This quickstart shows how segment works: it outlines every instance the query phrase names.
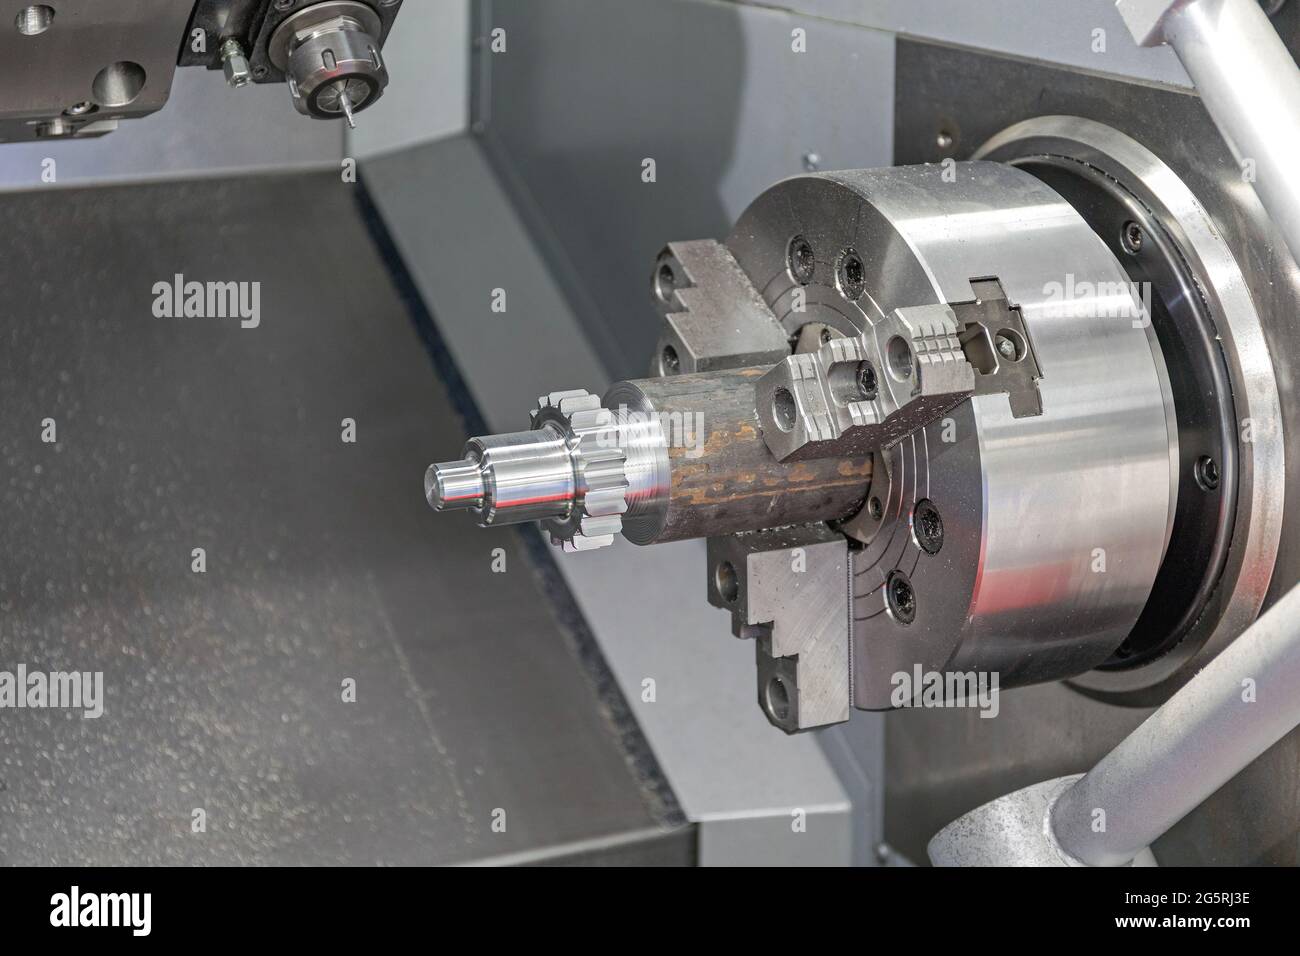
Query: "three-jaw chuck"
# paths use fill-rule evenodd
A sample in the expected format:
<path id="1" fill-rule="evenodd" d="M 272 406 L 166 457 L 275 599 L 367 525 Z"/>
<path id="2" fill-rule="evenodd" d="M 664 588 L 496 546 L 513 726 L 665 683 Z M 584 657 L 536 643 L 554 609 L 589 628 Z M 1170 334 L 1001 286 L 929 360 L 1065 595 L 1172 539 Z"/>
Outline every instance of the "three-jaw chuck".
<path id="1" fill-rule="evenodd" d="M 774 185 L 745 211 L 727 242 L 672 242 L 656 260 L 651 289 L 664 326 L 649 379 L 617 383 L 600 399 L 581 391 L 552 393 L 539 400 L 530 431 L 471 439 L 461 460 L 429 467 L 427 499 L 437 510 L 469 509 L 484 526 L 540 519 L 566 551 L 599 548 L 619 534 L 638 544 L 707 537 L 709 601 L 731 613 L 733 634 L 756 640 L 759 703 L 771 722 L 790 733 L 847 719 L 851 710 L 908 706 L 936 682 L 949 698 L 982 675 L 999 689 L 1145 665 L 1185 638 L 1199 589 L 1163 587 L 1172 543 L 1194 542 L 1234 484 L 1216 465 L 1233 461 L 1219 438 L 1188 426 L 1206 415 L 1186 372 L 1170 375 L 1165 351 L 1183 357 L 1189 345 L 1168 329 L 1192 322 L 1136 281 L 1121 256 L 1137 230 L 1151 230 L 1148 255 L 1165 241 L 1154 222 L 1125 222 L 1104 242 L 1094 201 L 1086 219 L 1062 184 L 1007 163 L 980 162 L 806 175 Z"/>

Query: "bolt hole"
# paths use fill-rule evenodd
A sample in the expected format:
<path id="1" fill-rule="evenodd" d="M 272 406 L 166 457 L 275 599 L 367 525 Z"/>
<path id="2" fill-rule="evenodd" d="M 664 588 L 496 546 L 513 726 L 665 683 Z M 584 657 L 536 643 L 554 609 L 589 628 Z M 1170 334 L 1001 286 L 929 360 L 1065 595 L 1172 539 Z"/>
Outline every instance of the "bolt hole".
<path id="1" fill-rule="evenodd" d="M 728 604 L 733 604 L 737 601 L 739 594 L 739 582 L 734 566 L 728 561 L 721 561 L 715 569 L 715 586 L 720 597 Z"/>
<path id="2" fill-rule="evenodd" d="M 929 499 L 922 499 L 914 506 L 911 525 L 914 540 L 920 549 L 930 555 L 938 554 L 943 545 L 944 531 L 942 519 L 937 509 Z"/>
<path id="3" fill-rule="evenodd" d="M 146 82 L 146 73 L 143 67 L 131 61 L 119 61 L 99 71 L 92 84 L 93 99 L 99 104 L 111 108 L 118 108 L 127 106 L 138 98 Z"/>
<path id="4" fill-rule="evenodd" d="M 890 614 L 899 624 L 910 625 L 916 618 L 916 595 L 905 572 L 897 570 L 891 572 L 886 581 L 886 602 Z"/>
<path id="5" fill-rule="evenodd" d="M 869 499 L 867 507 L 868 514 L 873 520 L 877 521 L 881 520 L 883 513 L 883 506 L 881 501 L 877 496 L 873 496 Z"/>
<path id="6" fill-rule="evenodd" d="M 1215 460 L 1209 456 L 1201 456 L 1196 462 L 1194 474 L 1196 482 L 1204 491 L 1211 492 L 1219 488 L 1221 478 L 1219 468 Z"/>
<path id="7" fill-rule="evenodd" d="M 996 348 L 1000 357 L 1010 362 L 1017 363 L 1023 360 L 1027 353 L 1027 345 L 1023 336 L 1016 330 L 1007 328 L 999 331 L 996 336 Z"/>
<path id="8" fill-rule="evenodd" d="M 765 691 L 766 707 L 771 717 L 778 722 L 784 722 L 790 715 L 790 696 L 783 680 L 778 676 L 774 676 L 769 679 Z"/>
<path id="9" fill-rule="evenodd" d="M 866 401 L 873 401 L 877 398 L 878 390 L 878 383 L 875 371 L 871 363 L 865 361 L 860 363 L 857 369 L 857 386 L 862 399 Z"/>
<path id="10" fill-rule="evenodd" d="M 773 393 L 772 406 L 772 416 L 775 423 L 782 432 L 790 432 L 794 427 L 797 416 L 797 409 L 794 397 L 790 391 L 783 387 L 777 387 Z"/>
<path id="11" fill-rule="evenodd" d="M 794 236 L 788 245 L 787 258 L 787 264 L 790 275 L 797 282 L 802 285 L 807 285 L 812 281 L 815 270 L 815 254 L 811 245 L 803 236 Z"/>
<path id="12" fill-rule="evenodd" d="M 939 149 L 944 151 L 948 150 L 953 146 L 954 140 L 952 133 L 945 129 L 940 129 L 936 135 L 936 145 Z"/>
<path id="13" fill-rule="evenodd" d="M 865 401 L 874 401 L 878 393 L 878 384 L 875 370 L 869 362 L 863 361 L 858 363 L 838 362 L 829 369 L 828 380 L 833 400 L 840 406 L 845 406 L 851 403 Z"/>
<path id="14" fill-rule="evenodd" d="M 910 345 L 902 336 L 895 336 L 887 342 L 886 351 L 889 372 L 893 378 L 900 382 L 906 382 L 911 379 L 913 372 L 913 357 Z"/>
<path id="15" fill-rule="evenodd" d="M 842 295 L 850 301 L 857 301 L 865 293 L 865 268 L 861 259 L 853 249 L 847 249 L 841 257 L 837 271 L 837 284 Z"/>
<path id="16" fill-rule="evenodd" d="M 655 293 L 662 303 L 671 305 L 677 282 L 675 272 L 670 262 L 664 261 L 657 269 L 655 279 Z"/>
<path id="17" fill-rule="evenodd" d="M 660 360 L 660 370 L 662 375 L 675 375 L 680 372 L 681 364 L 678 354 L 672 345 L 665 345 L 661 351 Z"/>
<path id="18" fill-rule="evenodd" d="M 22 9 L 17 15 L 15 21 L 16 30 L 25 36 L 34 36 L 44 33 L 51 27 L 56 11 L 48 5 L 42 4 L 35 4 Z"/>

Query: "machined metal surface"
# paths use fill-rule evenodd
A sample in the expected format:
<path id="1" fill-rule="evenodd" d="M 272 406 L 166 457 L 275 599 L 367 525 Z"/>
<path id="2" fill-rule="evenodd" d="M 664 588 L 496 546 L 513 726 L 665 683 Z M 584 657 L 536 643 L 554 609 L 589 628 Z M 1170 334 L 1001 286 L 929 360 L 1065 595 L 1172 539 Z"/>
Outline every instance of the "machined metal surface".
<path id="1" fill-rule="evenodd" d="M 286 73 L 295 108 L 304 115 L 322 119 L 345 118 L 354 127 L 354 116 L 381 98 L 390 78 L 380 50 L 383 22 L 374 8 L 356 0 L 330 0 L 301 9 L 278 25 L 267 46 L 267 54 L 276 68 Z"/>
<path id="2" fill-rule="evenodd" d="M 854 337 L 897 308 L 972 301 L 972 284 L 993 277 L 1020 314 L 1039 369 L 1042 414 L 1016 417 L 1007 394 L 981 394 L 890 448 L 876 467 L 871 492 L 881 519 L 854 556 L 854 704 L 863 708 L 895 706 L 893 675 L 914 669 L 998 672 L 1003 687 L 1068 676 L 1102 663 L 1123 640 L 1144 605 L 1164 552 L 1170 516 L 1172 430 L 1160 364 L 1124 271 L 1079 215 L 1062 198 L 1026 174 L 998 164 L 940 165 L 807 176 L 778 185 L 756 201 L 736 225 L 728 245 L 792 336 L 811 322 Z M 865 293 L 851 302 L 837 283 L 836 262 L 846 248 L 862 253 Z M 815 252 L 815 272 L 806 286 L 786 268 L 790 236 L 803 236 Z M 946 531 L 940 547 L 926 547 L 916 515 L 920 504 L 938 511 Z M 1067 293 L 1070 276 L 1086 280 Z"/>
<path id="3" fill-rule="evenodd" d="M 288 70 L 293 49 L 305 39 L 322 29 L 335 30 L 339 18 L 351 19 L 367 33 L 378 38 L 383 29 L 383 23 L 376 8 L 363 0 L 324 0 L 300 4 L 298 9 L 276 24 L 266 47 L 266 53 L 272 65 L 283 72 Z"/>
<path id="4" fill-rule="evenodd" d="M 734 636 L 755 641 L 758 706 L 773 725 L 790 733 L 847 721 L 850 715 L 849 649 L 849 562 L 845 537 L 822 525 L 710 538 L 708 550 L 708 594 L 711 604 L 731 612 Z"/>
<path id="5" fill-rule="evenodd" d="M 1147 213 L 1150 247 L 1167 237 L 1174 258 L 1189 271 L 1167 298 L 1202 307 L 1208 312 L 1210 348 L 1222 352 L 1227 380 L 1215 383 L 1212 390 L 1228 403 L 1223 440 L 1212 450 L 1213 439 L 1192 438 L 1178 465 L 1186 496 L 1206 497 L 1191 475 L 1198 457 L 1213 450 L 1225 486 L 1235 489 L 1220 505 L 1222 547 L 1201 565 L 1170 570 L 1179 577 L 1203 579 L 1203 591 L 1187 609 L 1189 619 L 1178 624 L 1174 643 L 1163 648 L 1160 656 L 1139 669 L 1106 669 L 1078 678 L 1077 685 L 1099 694 L 1159 702 L 1259 616 L 1271 580 L 1282 528 L 1285 475 L 1285 454 L 1278 387 L 1261 317 L 1235 253 L 1203 205 L 1169 167 L 1136 140 L 1108 126 L 1078 117 L 1048 116 L 1019 123 L 995 135 L 979 152 L 980 156 L 1014 163 L 1052 181 L 1055 173 L 1116 184 L 1134 209 L 1119 218 Z M 1181 550 L 1193 550 L 1181 536 L 1175 546 Z M 1185 313 L 1177 321 L 1191 327 L 1194 319 Z M 1119 235 L 1113 222 L 1107 224 L 1110 235 Z M 1179 355 L 1179 364 L 1187 365 L 1192 357 Z"/>
<path id="6" fill-rule="evenodd" d="M 532 416 L 531 430 L 470 439 L 462 461 L 431 465 L 426 471 L 425 495 L 434 510 L 470 509 L 483 527 L 544 520 L 555 543 L 570 551 L 591 550 L 609 545 L 623 529 L 623 514 L 658 494 L 657 472 L 632 470 L 636 483 L 629 483 L 629 448 L 657 445 L 658 421 L 634 420 L 602 407 L 600 398 L 580 389 L 541 396 Z M 650 430 L 644 441 L 639 441 L 641 431 Z"/>
<path id="7" fill-rule="evenodd" d="M 40 139 L 102 135 L 116 127 L 118 121 L 141 117 L 159 110 L 167 103 L 176 66 L 176 56 L 190 13 L 189 5 L 171 0 L 122 0 L 35 5 L 19 0 L 0 1 L 0 59 L 4 92 L 0 112 L 0 144 Z M 29 8 L 44 6 L 53 12 L 52 17 L 30 18 Z"/>
<path id="8" fill-rule="evenodd" d="M 1128 135 L 1158 157 L 1196 199 L 1202 218 L 1240 265 L 1240 282 L 1261 319 L 1259 328 L 1267 354 L 1253 348 L 1237 354 L 1225 329 L 1224 355 L 1248 373 L 1233 384 L 1242 396 L 1253 392 L 1262 371 L 1282 382 L 1292 378 L 1300 332 L 1300 275 L 1277 231 L 1196 96 L 971 51 L 899 40 L 895 148 L 897 162 L 937 162 L 948 156 L 962 156 L 1017 122 L 1053 115 L 1081 116 Z M 1148 710 L 1113 706 L 1062 685 L 1049 685 L 1005 695 L 1000 720 L 984 721 L 970 710 L 914 711 L 888 716 L 886 816 L 889 841 L 921 859 L 925 840 L 969 808 L 1035 782 L 1087 769 L 1139 723 Z M 1298 821 L 1292 793 L 1297 783 L 1296 735 L 1270 749 L 1163 836 L 1154 849 L 1162 864 L 1294 864 Z M 1271 584 L 1264 574 L 1236 586 L 1266 589 L 1265 608 L 1300 576 L 1300 537 L 1293 533 L 1294 510 L 1284 503 L 1297 493 L 1296 448 L 1286 445 L 1283 478 L 1270 485 L 1270 516 L 1282 520 Z M 1279 426 L 1284 437 L 1300 427 L 1300 410 L 1290 389 L 1279 389 L 1280 417 L 1272 422 L 1252 418 L 1255 428 Z M 1152 685 L 1152 697 L 1125 695 L 1134 704 L 1157 703 L 1178 685 Z M 1295 25 L 1300 7 L 1288 3 L 1276 22 Z M 1214 653 L 1212 643 L 1185 666 L 1191 674 Z M 1169 181 L 1160 171 L 1149 191 Z M 1226 595 L 1216 591 L 1211 600 L 1218 604 Z"/>
<path id="9" fill-rule="evenodd" d="M 483 526 L 543 520 L 557 543 L 569 550 L 588 550 L 610 544 L 620 532 L 639 545 L 847 518 L 860 507 L 872 469 L 868 456 L 792 463 L 776 462 L 763 442 L 754 410 L 754 385 L 766 368 L 730 370 L 616 383 L 602 400 L 582 390 L 551 393 L 541 398 L 530 431 L 470 439 L 463 460 L 430 465 L 426 475 L 426 496 L 435 510 L 471 509 Z"/>
<path id="10" fill-rule="evenodd" d="M 755 386 L 756 406 L 768 447 L 780 461 L 859 455 L 883 449 L 954 408 L 974 391 L 977 377 L 963 350 L 957 316 L 946 303 L 900 307 L 868 324 L 864 335 L 831 337 L 814 353 L 790 354 Z"/>
<path id="11" fill-rule="evenodd" d="M 664 375 L 776 364 L 787 356 L 789 348 L 785 332 L 726 247 L 713 239 L 670 243 L 656 260 L 653 281 L 654 301 L 666 326 L 655 351 L 651 371 Z"/>
<path id="12" fill-rule="evenodd" d="M 767 309 L 742 307 L 760 326 L 776 317 L 797 351 L 773 368 L 736 368 L 615 384 L 602 402 L 585 392 L 558 392 L 542 398 L 531 432 L 472 439 L 464 460 L 432 466 L 425 486 L 435 507 L 471 507 L 483 524 L 544 518 L 556 540 L 575 550 L 606 544 L 621 530 L 640 544 L 708 536 L 710 601 L 733 612 L 733 632 L 756 640 L 761 709 L 787 733 L 844 719 L 840 703 L 876 710 L 911 705 L 930 674 L 964 674 L 1005 688 L 1080 675 L 1114 656 L 1146 606 L 1168 546 L 1176 510 L 1179 432 L 1164 357 L 1145 305 L 1111 250 L 1070 203 L 1032 175 L 1004 164 L 979 162 L 814 175 L 783 182 L 761 195 L 734 227 L 716 290 L 700 268 L 690 281 L 699 301 L 760 291 Z M 668 306 L 688 248 L 657 261 L 655 294 Z M 716 362 L 736 361 L 745 334 L 715 329 Z M 808 534 L 828 561 L 810 579 L 800 538 Z M 667 311 L 668 336 L 686 349 L 705 330 L 676 327 Z M 609 489 L 583 478 L 588 457 L 611 475 Z M 920 675 L 900 697 L 900 676 Z"/>

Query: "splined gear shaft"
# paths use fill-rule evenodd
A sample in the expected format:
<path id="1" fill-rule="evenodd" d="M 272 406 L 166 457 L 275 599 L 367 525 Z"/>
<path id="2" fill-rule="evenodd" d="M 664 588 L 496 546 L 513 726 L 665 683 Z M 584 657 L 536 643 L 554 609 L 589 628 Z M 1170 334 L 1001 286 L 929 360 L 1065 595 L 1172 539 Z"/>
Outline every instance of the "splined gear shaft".
<path id="1" fill-rule="evenodd" d="M 541 520 L 556 544 L 571 552 L 608 546 L 620 532 L 637 545 L 849 517 L 860 507 L 872 472 L 869 456 L 782 464 L 765 445 L 754 409 L 754 384 L 767 368 L 752 368 L 617 383 L 602 400 L 583 390 L 553 392 L 540 398 L 532 413 L 530 431 L 471 438 L 460 461 L 430 465 L 425 478 L 426 498 L 435 510 L 470 510 L 483 527 Z"/>
<path id="2" fill-rule="evenodd" d="M 544 520 L 554 541 L 568 551 L 590 550 L 610 544 L 622 528 L 622 516 L 627 510 L 626 455 L 620 428 L 612 411 L 601 406 L 600 398 L 580 389 L 542 395 L 532 413 L 532 431 L 473 438 L 467 443 L 465 460 L 430 466 L 426 474 L 426 498 L 436 510 L 470 508 L 483 526 Z"/>

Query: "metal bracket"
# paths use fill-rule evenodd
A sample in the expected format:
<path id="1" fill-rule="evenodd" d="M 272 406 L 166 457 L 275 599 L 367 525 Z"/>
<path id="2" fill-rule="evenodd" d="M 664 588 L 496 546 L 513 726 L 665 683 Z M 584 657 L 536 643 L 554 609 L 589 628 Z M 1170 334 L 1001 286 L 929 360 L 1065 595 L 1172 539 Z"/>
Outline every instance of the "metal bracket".
<path id="1" fill-rule="evenodd" d="M 652 362 L 651 375 L 665 375 L 767 365 L 779 362 L 790 353 L 787 337 L 775 315 L 725 246 L 711 239 L 670 243 L 657 258 L 653 282 L 654 300 L 665 325 Z"/>
<path id="2" fill-rule="evenodd" d="M 1042 415 L 1042 401 L 1037 382 L 1042 376 L 1029 334 L 1018 306 L 1009 303 L 998 279 L 972 279 L 971 285 L 975 301 L 951 305 L 959 322 L 959 333 L 964 352 L 976 371 L 974 395 L 1006 393 L 1014 418 Z"/>
<path id="3" fill-rule="evenodd" d="M 963 328 L 951 306 L 941 303 L 898 309 L 861 337 L 831 339 L 816 352 L 790 355 L 755 383 L 755 403 L 765 442 L 780 462 L 859 455 L 885 448 L 943 414 L 968 397 L 976 388 L 976 372 L 964 353 L 959 333 Z"/>
<path id="4" fill-rule="evenodd" d="M 847 542 L 844 536 L 821 524 L 708 539 L 709 602 L 731 612 L 733 633 L 739 637 L 756 639 L 759 706 L 772 724 L 789 734 L 848 720 L 850 713 L 849 639 L 851 604 Z"/>

